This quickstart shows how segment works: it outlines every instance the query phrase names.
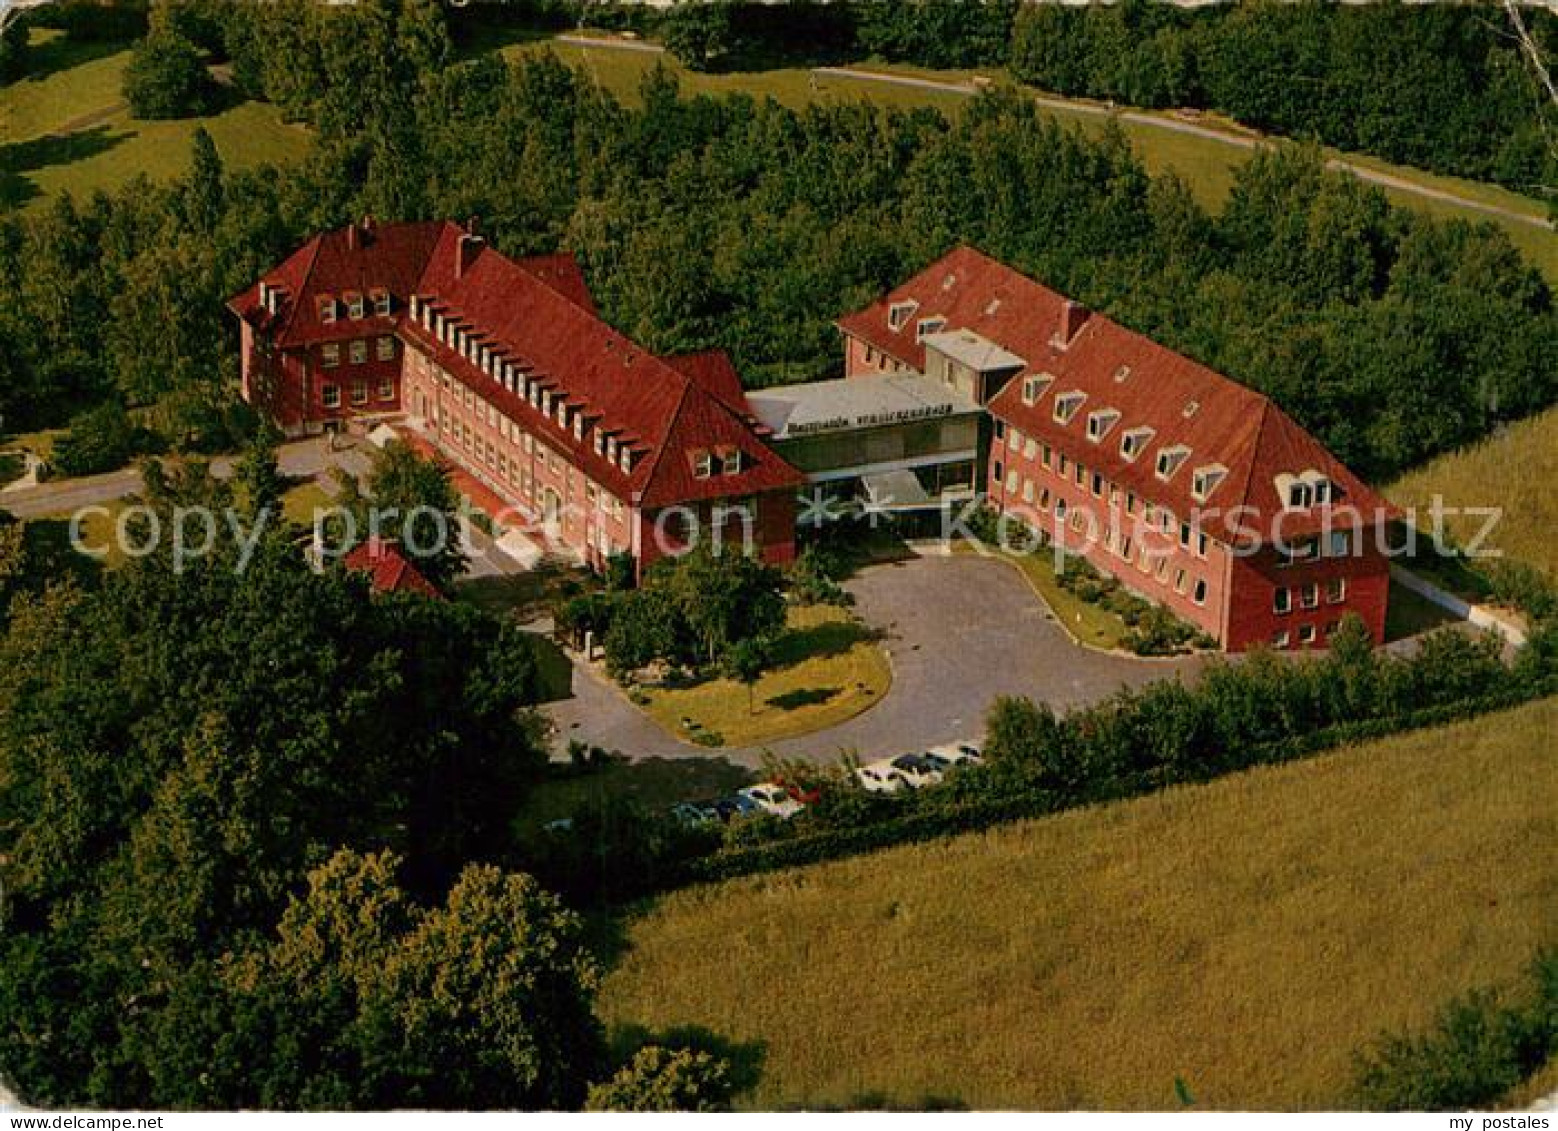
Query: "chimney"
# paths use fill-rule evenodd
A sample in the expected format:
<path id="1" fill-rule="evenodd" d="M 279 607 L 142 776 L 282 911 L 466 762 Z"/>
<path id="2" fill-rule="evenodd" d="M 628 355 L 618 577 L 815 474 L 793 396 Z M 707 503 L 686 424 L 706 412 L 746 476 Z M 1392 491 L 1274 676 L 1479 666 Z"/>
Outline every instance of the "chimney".
<path id="1" fill-rule="evenodd" d="M 460 236 L 458 244 L 455 268 L 455 275 L 456 279 L 462 278 L 482 249 L 484 242 L 480 236 L 466 233 Z"/>
<path id="2" fill-rule="evenodd" d="M 1092 312 L 1082 304 L 1068 298 L 1064 302 L 1059 329 L 1055 339 L 1055 344 L 1062 348 L 1067 347 L 1090 317 Z"/>

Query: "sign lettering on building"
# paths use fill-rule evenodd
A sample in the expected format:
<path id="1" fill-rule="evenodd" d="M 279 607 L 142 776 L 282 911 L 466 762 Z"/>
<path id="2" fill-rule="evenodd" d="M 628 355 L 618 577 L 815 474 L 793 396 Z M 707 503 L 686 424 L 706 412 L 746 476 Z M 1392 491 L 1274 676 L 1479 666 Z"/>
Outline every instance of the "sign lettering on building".
<path id="1" fill-rule="evenodd" d="M 858 414 L 852 417 L 842 416 L 820 420 L 801 422 L 788 426 L 784 434 L 785 438 L 795 437 L 837 430 L 859 429 L 940 418 L 952 415 L 954 405 L 950 403 L 878 412 Z"/>

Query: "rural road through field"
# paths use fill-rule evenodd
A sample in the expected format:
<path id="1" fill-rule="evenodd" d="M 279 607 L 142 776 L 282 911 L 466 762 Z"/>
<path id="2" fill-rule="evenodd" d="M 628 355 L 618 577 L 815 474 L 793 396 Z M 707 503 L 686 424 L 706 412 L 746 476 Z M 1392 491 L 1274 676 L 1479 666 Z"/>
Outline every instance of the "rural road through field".
<path id="1" fill-rule="evenodd" d="M 1116 115 L 1120 120 L 1148 127 L 1200 137 L 1247 151 L 1275 140 L 1258 135 L 1237 133 L 1201 124 L 1134 110 L 1120 110 L 1098 104 L 1034 94 L 1037 104 L 1058 111 L 1104 116 Z M 1550 231 L 1555 230 L 1552 222 L 1545 218 L 1491 204 L 1341 159 L 1328 159 L 1327 168 L 1352 174 L 1363 181 Z M 854 81 L 876 83 L 971 96 L 981 89 L 976 83 L 879 72 L 850 67 L 816 67 L 815 74 Z M 557 41 L 571 46 L 656 54 L 665 52 L 662 46 L 637 40 L 606 39 L 572 34 L 556 36 Z"/>

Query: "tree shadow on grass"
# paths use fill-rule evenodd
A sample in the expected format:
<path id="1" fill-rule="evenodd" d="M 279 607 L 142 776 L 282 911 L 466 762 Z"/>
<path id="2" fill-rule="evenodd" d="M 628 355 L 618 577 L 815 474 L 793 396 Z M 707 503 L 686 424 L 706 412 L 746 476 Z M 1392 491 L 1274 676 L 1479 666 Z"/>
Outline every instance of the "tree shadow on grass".
<path id="1" fill-rule="evenodd" d="M 799 689 L 765 699 L 765 705 L 787 711 L 795 710 L 809 706 L 815 706 L 827 703 L 842 693 L 842 689 L 837 687 Z"/>
<path id="2" fill-rule="evenodd" d="M 51 166 L 66 165 L 97 156 L 129 140 L 131 135 L 124 132 L 115 132 L 107 123 L 64 135 L 53 135 L 0 146 L 0 206 L 19 207 L 41 195 L 39 187 L 25 175 Z"/>
<path id="3" fill-rule="evenodd" d="M 69 35 L 59 35 L 45 41 L 30 43 L 24 58 L 24 70 L 17 82 L 39 81 L 52 75 L 126 50 L 133 46 L 133 41 L 110 38 L 100 39 L 82 39 Z"/>
<path id="4" fill-rule="evenodd" d="M 856 645 L 877 639 L 879 634 L 874 630 L 854 620 L 825 622 L 785 632 L 774 644 L 771 670 L 778 670 L 807 660 L 828 658 L 844 654 Z"/>

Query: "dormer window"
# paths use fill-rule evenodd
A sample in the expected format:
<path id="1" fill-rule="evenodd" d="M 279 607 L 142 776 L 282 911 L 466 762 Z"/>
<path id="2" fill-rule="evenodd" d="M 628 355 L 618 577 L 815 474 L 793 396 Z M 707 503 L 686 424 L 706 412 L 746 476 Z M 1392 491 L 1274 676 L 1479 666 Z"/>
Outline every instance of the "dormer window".
<path id="1" fill-rule="evenodd" d="M 319 320 L 323 323 L 328 324 L 335 323 L 337 316 L 336 300 L 331 296 L 322 295 L 317 298 L 317 305 Z"/>
<path id="2" fill-rule="evenodd" d="M 1182 445 L 1176 445 L 1159 451 L 1156 466 L 1156 476 L 1165 481 L 1171 478 L 1190 455 L 1192 450 Z"/>
<path id="3" fill-rule="evenodd" d="M 1144 451 L 1154 434 L 1154 429 L 1142 426 L 1130 429 L 1121 436 L 1121 456 L 1129 461 L 1133 461 Z"/>
<path id="4" fill-rule="evenodd" d="M 1182 416 L 1187 419 L 1191 418 L 1196 415 L 1200 406 L 1198 400 L 1191 400 L 1187 402 L 1182 411 Z"/>
<path id="5" fill-rule="evenodd" d="M 740 474 L 745 465 L 744 454 L 739 448 L 729 448 L 724 451 L 722 459 L 722 474 L 728 476 Z"/>
<path id="6" fill-rule="evenodd" d="M 1057 395 L 1055 400 L 1053 412 L 1054 421 L 1061 424 L 1068 424 L 1086 399 L 1085 394 L 1075 390 Z"/>
<path id="7" fill-rule="evenodd" d="M 888 313 L 888 320 L 889 328 L 895 332 L 900 331 L 913 315 L 918 308 L 918 301 L 910 300 L 892 303 Z"/>
<path id="8" fill-rule="evenodd" d="M 1022 388 L 1022 400 L 1025 405 L 1033 406 L 1053 379 L 1049 374 L 1037 374 L 1024 378 Z"/>
<path id="9" fill-rule="evenodd" d="M 366 310 L 363 296 L 356 292 L 348 292 L 345 296 L 348 308 L 348 316 L 354 320 L 359 320 L 365 317 Z"/>
<path id="10" fill-rule="evenodd" d="M 1306 509 L 1312 505 L 1314 500 L 1314 492 L 1313 487 L 1310 483 L 1302 481 L 1292 482 L 1288 487 L 1286 504 L 1289 508 Z"/>
<path id="11" fill-rule="evenodd" d="M 375 314 L 382 317 L 388 317 L 391 312 L 391 298 L 389 292 L 379 287 L 372 292 L 372 296 Z"/>
<path id="12" fill-rule="evenodd" d="M 1102 409 L 1089 414 L 1087 425 L 1087 435 L 1089 440 L 1096 443 L 1102 439 L 1119 420 L 1121 414 L 1115 409 Z"/>
<path id="13" fill-rule="evenodd" d="M 1196 469 L 1193 478 L 1192 495 L 1199 501 L 1205 501 L 1223 480 L 1227 473 L 1227 469 L 1221 465 L 1208 465 Z"/>
<path id="14" fill-rule="evenodd" d="M 1328 505 L 1333 500 L 1334 487 L 1331 481 L 1325 478 L 1318 478 L 1313 481 L 1314 501 L 1315 505 L 1320 506 Z"/>
<path id="15" fill-rule="evenodd" d="M 582 440 L 584 432 L 584 413 L 582 409 L 573 414 L 572 429 L 575 439 Z"/>
<path id="16" fill-rule="evenodd" d="M 1115 383 L 1125 383 L 1129 378 L 1132 371 L 1130 365 L 1121 365 L 1116 370 L 1113 377 Z"/>
<path id="17" fill-rule="evenodd" d="M 940 332 L 946 326 L 946 319 L 941 317 L 924 318 L 918 322 L 916 333 L 917 341 L 923 341 L 928 335 Z"/>
<path id="18" fill-rule="evenodd" d="M 630 473 L 632 466 L 632 454 L 630 449 L 626 446 L 622 446 L 619 452 L 618 465 L 623 473 Z"/>
<path id="19" fill-rule="evenodd" d="M 707 450 L 699 449 L 691 452 L 694 476 L 699 479 L 708 479 L 713 475 L 714 463 L 713 454 Z"/>

